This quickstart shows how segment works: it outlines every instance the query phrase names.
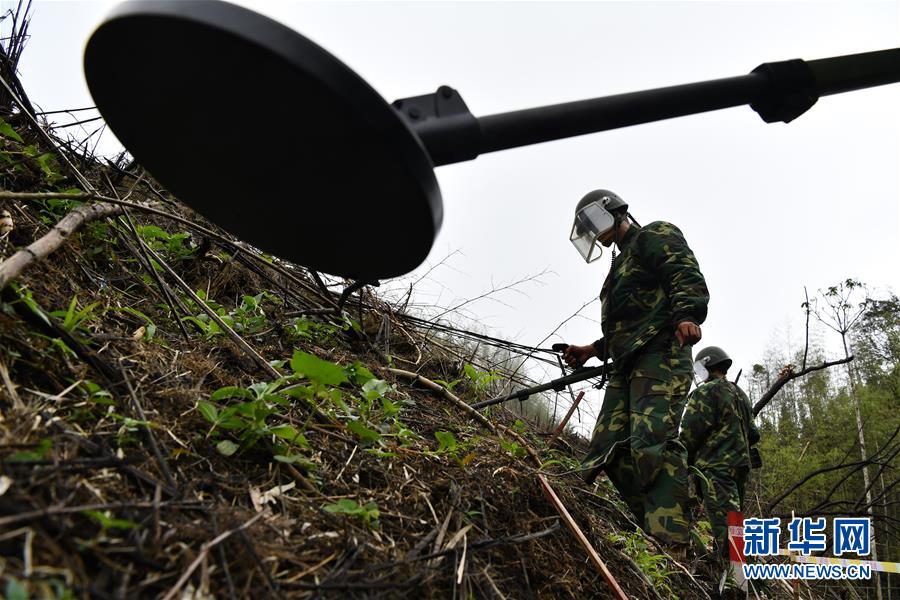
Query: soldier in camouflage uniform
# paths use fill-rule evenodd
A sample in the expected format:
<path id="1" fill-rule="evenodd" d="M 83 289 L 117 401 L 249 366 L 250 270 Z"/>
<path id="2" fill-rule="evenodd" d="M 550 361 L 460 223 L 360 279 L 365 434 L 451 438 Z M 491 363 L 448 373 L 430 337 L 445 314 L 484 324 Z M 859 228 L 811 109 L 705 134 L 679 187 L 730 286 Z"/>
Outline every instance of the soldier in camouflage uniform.
<path id="1" fill-rule="evenodd" d="M 610 231 L 597 235 L 595 240 L 608 248 L 614 242 L 622 253 L 615 258 L 601 291 L 603 338 L 588 346 L 569 346 L 563 356 L 571 366 L 581 366 L 588 358 L 612 359 L 613 366 L 587 455 L 582 460 L 586 481 L 591 482 L 601 470 L 605 471 L 645 531 L 672 547 L 683 548 L 687 544 L 689 528 L 684 510 L 688 500 L 686 453 L 678 438 L 678 426 L 690 386 L 692 369 L 691 345 L 701 339 L 700 325 L 706 317 L 709 295 L 703 275 L 679 228 L 667 222 L 655 222 L 640 228 L 627 213 L 627 205 L 613 193 L 601 189 L 590 193 L 578 204 L 572 240 L 588 261 L 594 249 L 575 241 L 579 231 L 579 217 L 598 201 L 615 217 Z"/>
<path id="2" fill-rule="evenodd" d="M 721 348 L 710 346 L 697 353 L 697 370 L 703 372 L 705 381 L 689 396 L 682 420 L 680 438 L 688 453 L 688 462 L 700 470 L 706 480 L 699 485 L 715 540 L 714 566 L 721 569 L 728 560 L 728 535 L 727 512 L 742 510 L 745 489 L 751 465 L 751 448 L 761 439 L 754 423 L 751 405 L 747 396 L 737 385 L 727 380 L 726 373 L 733 362 Z"/>

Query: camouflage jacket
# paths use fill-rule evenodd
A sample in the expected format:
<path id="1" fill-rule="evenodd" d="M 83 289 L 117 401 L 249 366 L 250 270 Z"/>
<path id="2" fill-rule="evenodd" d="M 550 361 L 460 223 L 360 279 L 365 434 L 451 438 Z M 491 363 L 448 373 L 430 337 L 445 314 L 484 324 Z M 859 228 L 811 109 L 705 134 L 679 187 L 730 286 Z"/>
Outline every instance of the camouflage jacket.
<path id="1" fill-rule="evenodd" d="M 673 332 L 678 323 L 687 320 L 700 325 L 706 318 L 709 293 L 695 256 L 688 246 L 681 231 L 670 223 L 657 221 L 641 228 L 630 227 L 618 245 L 621 250 L 604 283 L 600 296 L 602 304 L 602 325 L 606 354 L 618 365 L 624 364 L 633 353 L 662 331 Z"/>
<path id="2" fill-rule="evenodd" d="M 722 378 L 704 383 L 692 392 L 687 401 L 681 423 L 680 439 L 688 451 L 688 462 L 703 470 L 728 470 L 744 467 L 750 468 L 749 448 L 759 442 L 760 434 L 754 423 L 750 400 L 738 386 Z"/>

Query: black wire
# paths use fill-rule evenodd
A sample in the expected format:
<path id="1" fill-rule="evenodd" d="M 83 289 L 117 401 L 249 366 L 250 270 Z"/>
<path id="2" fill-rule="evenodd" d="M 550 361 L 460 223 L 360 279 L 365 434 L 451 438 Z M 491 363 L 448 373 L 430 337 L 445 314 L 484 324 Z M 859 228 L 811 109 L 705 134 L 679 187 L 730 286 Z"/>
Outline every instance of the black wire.
<path id="1" fill-rule="evenodd" d="M 535 353 L 558 354 L 552 349 L 533 347 L 486 335 L 473 332 L 455 327 L 439 322 L 432 321 L 408 315 L 402 315 L 403 319 L 419 325 L 431 327 L 435 329 L 447 332 L 459 334 L 470 338 L 493 343 L 488 345 L 498 345 L 521 354 L 530 353 Z M 552 361 L 545 359 L 537 359 L 543 360 L 553 365 Z"/>

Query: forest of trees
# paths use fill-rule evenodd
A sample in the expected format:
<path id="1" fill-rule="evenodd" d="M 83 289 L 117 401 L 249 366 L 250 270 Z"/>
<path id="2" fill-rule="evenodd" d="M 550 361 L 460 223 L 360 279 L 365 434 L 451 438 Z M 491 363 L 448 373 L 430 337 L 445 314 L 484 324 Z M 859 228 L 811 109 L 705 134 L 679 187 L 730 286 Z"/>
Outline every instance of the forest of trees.
<path id="1" fill-rule="evenodd" d="M 808 366 L 852 355 L 853 361 L 813 372 L 788 382 L 756 418 L 762 434 L 761 449 L 764 465 L 756 474 L 748 499 L 748 513 L 765 516 L 873 516 L 878 560 L 900 562 L 900 474 L 900 434 L 900 301 L 894 294 L 871 297 L 865 285 L 850 279 L 824 290 L 803 304 L 808 321 L 805 346 L 790 354 L 772 350 L 762 363 L 756 364 L 743 384 L 756 403 L 777 379 Z M 895 575 L 893 580 L 881 579 L 885 597 L 900 584 Z"/>

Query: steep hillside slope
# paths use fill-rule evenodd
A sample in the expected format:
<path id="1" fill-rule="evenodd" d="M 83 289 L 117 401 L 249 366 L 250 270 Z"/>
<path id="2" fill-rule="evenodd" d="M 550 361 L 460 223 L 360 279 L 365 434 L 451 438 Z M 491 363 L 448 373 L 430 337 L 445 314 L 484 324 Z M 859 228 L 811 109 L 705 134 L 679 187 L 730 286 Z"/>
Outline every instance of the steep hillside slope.
<path id="1" fill-rule="evenodd" d="M 183 598 L 314 597 L 604 598 L 612 593 L 544 493 L 536 475 L 543 472 L 623 589 L 631 598 L 709 597 L 685 570 L 660 553 L 631 524 L 605 481 L 587 490 L 575 472 L 583 440 L 568 434 L 548 444 L 549 436 L 502 407 L 484 411 L 487 423 L 459 404 L 485 398 L 503 370 L 486 371 L 471 348 L 377 297 L 370 287 L 341 299 L 342 282 L 327 282 L 299 267 L 270 258 L 230 237 L 170 197 L 136 165 L 105 165 L 71 152 L 69 161 L 17 110 L 0 123 L 0 208 L 3 212 L 0 329 L 0 572 L 7 598 Z M 400 371 L 437 381 L 453 393 L 431 389 Z M 297 223 L 297 236 L 319 223 Z M 123 200 L 117 204 L 94 201 L 98 197 Z M 55 238 L 60 247 L 42 258 Z"/>

